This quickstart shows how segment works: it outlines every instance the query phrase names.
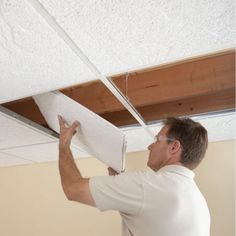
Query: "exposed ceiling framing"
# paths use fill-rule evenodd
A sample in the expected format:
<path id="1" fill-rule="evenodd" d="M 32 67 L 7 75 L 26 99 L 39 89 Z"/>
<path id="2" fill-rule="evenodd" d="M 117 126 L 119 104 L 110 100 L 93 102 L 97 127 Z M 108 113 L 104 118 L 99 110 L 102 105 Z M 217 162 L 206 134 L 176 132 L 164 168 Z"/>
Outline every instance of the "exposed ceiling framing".
<path id="1" fill-rule="evenodd" d="M 162 119 L 167 116 L 171 115 L 180 116 L 225 110 L 235 109 L 235 51 L 234 49 L 213 54 L 159 67 L 133 72 L 112 77 L 113 81 L 136 108 L 148 123 L 149 122 Z M 105 86 L 100 81 L 96 81 L 61 90 L 63 93 L 72 98 L 117 126 L 122 126 L 136 124 L 137 122 L 131 115 Z M 31 98 L 27 98 L 2 105 L 7 108 L 44 126 L 47 126 L 45 121 L 34 102 Z"/>

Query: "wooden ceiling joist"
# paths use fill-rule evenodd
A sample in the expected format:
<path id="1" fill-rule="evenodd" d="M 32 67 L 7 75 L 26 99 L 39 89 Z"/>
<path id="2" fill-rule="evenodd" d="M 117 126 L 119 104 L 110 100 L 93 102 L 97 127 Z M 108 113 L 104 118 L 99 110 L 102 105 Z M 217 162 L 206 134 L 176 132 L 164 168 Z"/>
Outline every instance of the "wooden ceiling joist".
<path id="1" fill-rule="evenodd" d="M 160 120 L 169 115 L 181 116 L 186 115 L 217 111 L 227 109 L 233 109 L 235 106 L 235 50 L 230 50 L 225 52 L 185 61 L 162 67 L 152 68 L 148 70 L 134 72 L 127 75 L 120 75 L 112 78 L 115 83 L 123 93 L 137 109 L 146 121 Z M 106 87 L 99 81 L 89 83 L 76 86 L 62 90 L 63 93 L 72 98 L 117 126 L 136 124 L 137 122 Z M 44 120 L 32 99 L 28 98 L 8 103 L 3 105 L 9 109 L 34 121 L 42 125 L 47 126 Z"/>

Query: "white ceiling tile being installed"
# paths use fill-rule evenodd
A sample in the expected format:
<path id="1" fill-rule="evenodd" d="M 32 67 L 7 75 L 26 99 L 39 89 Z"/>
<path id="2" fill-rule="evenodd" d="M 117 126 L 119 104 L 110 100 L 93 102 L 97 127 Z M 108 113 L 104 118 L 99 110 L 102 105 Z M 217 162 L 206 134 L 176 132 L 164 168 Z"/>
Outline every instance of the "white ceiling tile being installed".
<path id="1" fill-rule="evenodd" d="M 85 1 L 39 0 L 48 12 L 58 23 L 63 30 L 101 72 L 106 75 L 113 75 L 119 72 L 124 72 L 175 61 L 234 47 L 234 31 L 235 27 L 234 16 L 234 2 L 230 0 L 226 1 L 213 0 L 169 1 L 140 1 Z M 0 68 L 1 74 L 0 103 L 8 102 L 13 100 L 82 83 L 95 79 L 95 77 L 61 38 L 49 25 L 39 8 L 37 0 L 1 0 L 0 5 Z"/>

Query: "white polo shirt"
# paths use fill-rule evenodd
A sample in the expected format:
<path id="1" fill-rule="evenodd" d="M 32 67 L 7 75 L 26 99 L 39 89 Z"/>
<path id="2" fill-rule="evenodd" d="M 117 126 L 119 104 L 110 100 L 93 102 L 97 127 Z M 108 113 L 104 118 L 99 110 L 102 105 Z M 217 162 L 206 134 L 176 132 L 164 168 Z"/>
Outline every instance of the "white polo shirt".
<path id="1" fill-rule="evenodd" d="M 190 170 L 182 166 L 174 165 L 169 165 L 162 168 L 157 172 L 151 171 L 128 172 L 115 176 L 106 176 L 92 177 L 89 183 L 91 193 L 98 209 L 102 211 L 109 210 L 116 210 L 120 212 L 123 222 L 123 236 L 210 236 L 210 214 L 205 200 L 194 181 L 194 173 Z"/>

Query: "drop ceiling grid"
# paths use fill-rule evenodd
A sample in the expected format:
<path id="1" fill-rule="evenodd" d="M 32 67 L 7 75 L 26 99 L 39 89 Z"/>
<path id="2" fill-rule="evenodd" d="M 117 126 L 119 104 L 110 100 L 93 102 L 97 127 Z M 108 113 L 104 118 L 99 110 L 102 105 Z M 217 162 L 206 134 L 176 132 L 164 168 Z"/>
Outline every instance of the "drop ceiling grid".
<path id="1" fill-rule="evenodd" d="M 108 75 L 127 72 L 131 69 L 145 68 L 151 65 L 157 65 L 224 49 L 234 47 L 234 31 L 235 27 L 234 16 L 234 2 L 230 0 L 223 1 L 219 0 L 214 1 L 196 0 L 184 1 L 166 1 L 162 0 L 158 1 L 154 0 L 144 1 L 140 0 L 120 1 L 98 1 L 92 0 L 84 1 L 70 0 L 72 1 L 54 0 L 39 0 L 50 13 L 91 60 L 104 74 Z"/>

